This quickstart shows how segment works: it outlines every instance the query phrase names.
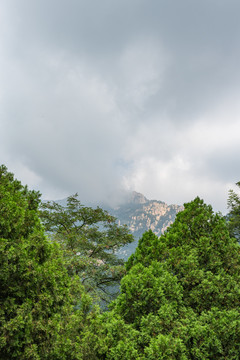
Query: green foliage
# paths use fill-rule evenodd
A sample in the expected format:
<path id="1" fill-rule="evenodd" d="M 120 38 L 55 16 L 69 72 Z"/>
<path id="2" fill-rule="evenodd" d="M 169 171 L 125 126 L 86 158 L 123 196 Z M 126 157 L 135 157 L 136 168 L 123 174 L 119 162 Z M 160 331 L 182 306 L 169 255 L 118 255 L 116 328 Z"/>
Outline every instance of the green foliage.
<path id="1" fill-rule="evenodd" d="M 240 240 L 240 196 L 232 190 L 230 190 L 229 193 L 228 203 L 228 207 L 230 211 L 228 215 L 228 225 L 231 236 L 233 236 Z M 240 181 L 235 184 L 240 188 Z"/>
<path id="2" fill-rule="evenodd" d="M 34 231 L 34 229 L 40 225 L 39 219 L 36 211 L 40 201 L 40 193 L 33 191 L 29 191 L 27 187 L 23 187 L 20 182 L 14 178 L 13 174 L 9 173 L 3 164 L 0 168 L 0 238 L 13 239 L 19 237 L 26 237 Z"/>
<path id="3" fill-rule="evenodd" d="M 74 354 L 74 346 L 76 339 L 84 328 L 89 310 L 90 301 L 76 279 L 70 279 L 63 264 L 63 258 L 58 245 L 50 243 L 45 236 L 38 215 L 38 206 L 40 199 L 39 193 L 27 189 L 8 172 L 5 166 L 0 166 L 0 302 L 0 358 L 9 360 L 13 359 L 46 360 L 59 359 L 82 359 L 80 355 Z M 81 300 L 79 311 L 72 312 L 76 304 L 74 299 L 78 296 Z"/>
<path id="4" fill-rule="evenodd" d="M 184 206 L 185 210 L 178 214 L 175 221 L 163 236 L 159 238 L 150 231 L 144 234 L 136 250 L 127 263 L 127 273 L 121 283 L 121 294 L 112 305 L 112 309 L 105 321 L 105 340 L 110 339 L 106 353 L 106 359 L 183 359 L 207 359 L 211 360 L 222 359 L 239 359 L 240 347 L 240 247 L 236 240 L 230 237 L 225 221 L 220 215 L 213 213 L 211 206 L 207 206 L 201 199 L 197 198 Z M 122 335 L 126 333 L 126 341 L 122 340 Z M 111 328 L 115 324 L 115 333 L 113 334 Z M 117 323 L 121 330 L 117 331 Z"/>
<path id="5" fill-rule="evenodd" d="M 95 299 L 100 299 L 107 302 L 111 297 L 114 287 L 116 288 L 125 272 L 123 261 L 116 256 L 116 252 L 124 245 L 134 240 L 125 226 L 118 226 L 115 221 L 115 218 L 111 216 L 105 211 L 100 208 L 93 209 L 90 207 L 84 207 L 80 202 L 77 195 L 68 197 L 66 207 L 54 202 L 42 203 L 41 219 L 52 240 L 60 244 L 64 253 L 66 267 L 70 276 L 78 275 L 87 292 Z"/>
<path id="6" fill-rule="evenodd" d="M 4 360 L 22 359 L 27 360 L 169 360 L 237 360 L 240 352 L 240 246 L 235 238 L 230 237 L 228 228 L 224 219 L 198 198 L 185 205 L 185 210 L 179 213 L 167 232 L 159 238 L 149 230 L 143 235 L 134 254 L 130 257 L 124 270 L 122 262 L 116 258 L 116 250 L 133 239 L 125 228 L 117 226 L 114 218 L 101 209 L 83 208 L 76 196 L 69 197 L 66 208 L 53 202 L 43 205 L 40 222 L 38 208 L 40 200 L 40 194 L 24 187 L 1 165 L 0 170 L 0 358 Z M 121 293 L 111 305 L 109 311 L 102 313 L 91 302 L 89 294 L 107 299 L 108 288 L 120 280 L 125 271 L 126 275 L 121 279 Z M 233 194 L 229 201 L 233 211 L 237 210 L 239 198 Z M 50 240 L 45 236 L 41 221 L 45 224 Z"/>

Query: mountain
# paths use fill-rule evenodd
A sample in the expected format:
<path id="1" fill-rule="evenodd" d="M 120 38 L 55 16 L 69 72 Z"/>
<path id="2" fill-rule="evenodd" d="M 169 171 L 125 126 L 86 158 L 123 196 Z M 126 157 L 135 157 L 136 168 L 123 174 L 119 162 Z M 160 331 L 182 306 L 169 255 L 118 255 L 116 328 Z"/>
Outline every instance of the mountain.
<path id="1" fill-rule="evenodd" d="M 155 200 L 150 200 L 140 193 L 134 191 L 130 195 L 126 202 L 116 208 L 112 208 L 108 207 L 106 210 L 112 215 L 118 219 L 119 224 L 126 224 L 129 228 L 134 236 L 134 237 L 138 238 L 146 231 L 150 229 L 157 235 L 159 236 L 164 233 L 167 228 L 174 220 L 176 215 L 179 211 L 183 210 L 183 206 L 177 205 L 168 205 L 164 202 Z"/>
<path id="2" fill-rule="evenodd" d="M 164 233 L 168 226 L 174 222 L 177 213 L 183 210 L 183 206 L 177 205 L 168 205 L 164 202 L 156 200 L 150 200 L 140 193 L 134 191 L 123 194 L 122 203 L 116 207 L 110 207 L 109 205 L 99 204 L 100 207 L 106 210 L 117 219 L 118 224 L 121 225 L 126 224 L 136 240 L 131 244 L 127 245 L 120 251 L 119 256 L 124 258 L 125 260 L 134 252 L 140 238 L 144 232 L 150 229 L 158 236 Z M 57 201 L 61 206 L 66 206 L 67 199 Z M 84 204 L 84 206 L 91 206 L 95 207 L 97 205 L 88 204 Z"/>
<path id="3" fill-rule="evenodd" d="M 173 223 L 177 213 L 183 210 L 183 206 L 177 205 L 168 205 L 164 202 L 156 200 L 150 200 L 140 193 L 132 191 L 124 203 L 115 208 L 108 207 L 104 207 L 110 214 L 116 217 L 119 224 L 120 225 L 126 224 L 134 236 L 136 240 L 135 242 L 126 246 L 122 251 L 122 255 L 125 259 L 127 257 L 132 253 L 133 253 L 137 245 L 138 240 L 144 232 L 150 229 L 157 235 L 159 236 L 164 233 L 168 226 Z"/>

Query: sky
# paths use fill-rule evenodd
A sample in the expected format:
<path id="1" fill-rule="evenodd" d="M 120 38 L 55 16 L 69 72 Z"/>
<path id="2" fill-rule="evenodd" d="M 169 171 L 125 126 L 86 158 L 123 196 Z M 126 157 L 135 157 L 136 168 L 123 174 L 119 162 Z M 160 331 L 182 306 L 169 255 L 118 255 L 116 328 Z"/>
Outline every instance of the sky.
<path id="1" fill-rule="evenodd" d="M 60 0 L 0 0 L 0 163 L 5 165 L 20 180 L 30 188 L 41 192 L 44 199 L 60 199 L 78 192 L 80 200 L 84 203 L 105 201 L 114 204 L 121 200 L 126 190 L 142 192 L 147 198 L 164 201 L 169 204 L 182 204 L 200 196 L 217 211 L 227 212 L 228 189 L 236 189 L 235 183 L 240 180 L 240 20 L 240 0 Z"/>

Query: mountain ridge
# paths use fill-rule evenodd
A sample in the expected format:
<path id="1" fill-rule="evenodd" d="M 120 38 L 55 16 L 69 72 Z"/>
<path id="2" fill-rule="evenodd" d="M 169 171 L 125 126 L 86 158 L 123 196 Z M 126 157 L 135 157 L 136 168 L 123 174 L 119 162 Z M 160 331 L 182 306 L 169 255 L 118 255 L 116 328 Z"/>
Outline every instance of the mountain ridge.
<path id="1" fill-rule="evenodd" d="M 126 260 L 135 250 L 138 244 L 139 239 L 145 231 L 151 229 L 157 236 L 161 236 L 172 223 L 173 223 L 178 212 L 182 211 L 185 208 L 181 205 L 177 205 L 173 204 L 169 205 L 162 201 L 158 200 L 149 200 L 142 194 L 133 190 L 133 192 L 125 193 L 122 201 L 118 206 L 112 207 L 103 203 L 98 205 L 103 209 L 116 218 L 118 225 L 126 225 L 135 238 L 134 242 L 123 247 L 118 253 L 118 255 Z M 57 200 L 56 202 L 63 206 L 67 206 L 67 199 Z M 86 204 L 83 206 L 89 206 L 94 207 L 98 204 L 94 205 L 90 204 Z"/>
<path id="2" fill-rule="evenodd" d="M 110 214 L 116 217 L 119 224 L 120 225 L 126 224 L 129 228 L 132 233 L 136 238 L 141 236 L 144 232 L 150 229 L 158 236 L 164 233 L 167 228 L 174 220 L 178 212 L 183 210 L 183 206 L 173 204 L 168 206 L 165 202 L 158 200 L 151 200 L 147 199 L 144 195 L 138 192 L 134 191 L 129 194 L 129 196 L 124 203 L 112 209 L 109 205 L 106 209 Z"/>
<path id="3" fill-rule="evenodd" d="M 182 211 L 185 208 L 181 205 L 168 205 L 164 202 L 159 200 L 149 200 L 141 193 L 134 191 L 129 193 L 127 198 L 125 198 L 125 202 L 114 208 L 108 206 L 102 207 L 117 219 L 118 226 L 126 224 L 136 240 L 132 243 L 127 245 L 118 251 L 118 256 L 126 260 L 135 250 L 138 244 L 139 239 L 145 231 L 151 229 L 157 236 L 161 236 L 172 223 L 173 223 L 178 212 Z"/>

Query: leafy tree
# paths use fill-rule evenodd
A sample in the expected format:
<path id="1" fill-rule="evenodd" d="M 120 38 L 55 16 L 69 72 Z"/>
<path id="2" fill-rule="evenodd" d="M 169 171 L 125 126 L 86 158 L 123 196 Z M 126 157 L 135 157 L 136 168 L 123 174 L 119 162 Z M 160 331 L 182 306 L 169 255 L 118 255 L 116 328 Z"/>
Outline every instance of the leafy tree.
<path id="1" fill-rule="evenodd" d="M 228 215 L 228 223 L 230 234 L 240 240 L 240 196 L 232 190 L 230 190 L 229 193 L 228 203 L 228 207 L 230 211 Z M 235 184 L 240 188 L 240 181 Z"/>
<path id="2" fill-rule="evenodd" d="M 185 210 L 177 214 L 176 219 L 164 235 L 159 238 L 150 231 L 144 234 L 135 252 L 130 258 L 127 264 L 127 273 L 121 282 L 121 294 L 112 305 L 111 312 L 104 314 L 103 326 L 99 335 L 99 347 L 98 351 L 99 359 L 103 358 L 101 354 L 105 351 L 106 359 L 123 360 L 135 359 L 139 360 L 168 359 L 207 359 L 211 360 L 222 359 L 234 360 L 239 358 L 240 350 L 240 247 L 236 240 L 230 237 L 225 220 L 218 214 L 214 214 L 211 206 L 207 205 L 197 197 L 195 200 L 185 205 Z"/>
<path id="3" fill-rule="evenodd" d="M 90 304 L 88 297 L 75 279 L 70 279 L 63 265 L 63 258 L 58 245 L 50 243 L 46 238 L 38 214 L 38 205 L 40 201 L 40 196 L 38 192 L 32 191 L 25 187 L 8 172 L 6 166 L 0 166 L 0 359 L 5 360 L 18 359 L 39 360 L 45 359 L 49 360 L 56 359 L 82 359 L 82 355 L 76 352 L 76 339 L 84 328 Z M 81 299 L 79 311 L 74 311 L 76 294 Z"/>
<path id="4" fill-rule="evenodd" d="M 70 275 L 78 275 L 87 292 L 95 299 L 99 298 L 104 301 L 108 301 L 113 295 L 114 289 L 117 290 L 116 285 L 118 285 L 125 272 L 122 260 L 117 257 L 116 252 L 124 245 L 134 240 L 126 227 L 117 225 L 115 219 L 99 207 L 95 209 L 83 206 L 80 202 L 76 193 L 75 195 L 68 197 L 66 207 L 56 202 L 51 202 L 43 203 L 41 217 L 42 221 L 52 240 L 60 244 L 64 253 L 65 259 L 65 264 Z"/>

